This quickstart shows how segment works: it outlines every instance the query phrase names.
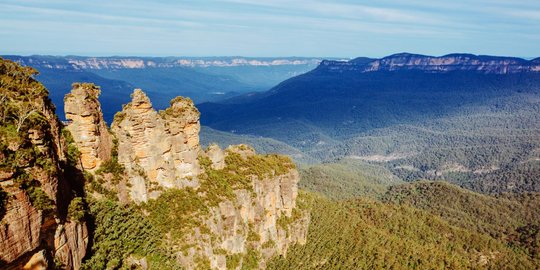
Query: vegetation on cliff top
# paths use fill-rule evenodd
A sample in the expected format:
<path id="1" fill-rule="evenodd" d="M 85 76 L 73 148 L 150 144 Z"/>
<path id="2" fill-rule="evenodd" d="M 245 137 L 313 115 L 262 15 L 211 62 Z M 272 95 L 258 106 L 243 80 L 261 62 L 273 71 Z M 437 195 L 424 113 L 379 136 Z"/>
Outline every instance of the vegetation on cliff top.
<path id="1" fill-rule="evenodd" d="M 224 200 L 234 198 L 234 191 L 242 189 L 252 191 L 252 176 L 262 180 L 266 178 L 285 174 L 295 167 L 293 162 L 287 157 L 276 155 L 256 155 L 244 157 L 237 153 L 228 150 L 225 160 L 227 167 L 217 170 L 212 168 L 210 158 L 203 156 L 199 156 L 199 162 L 205 173 L 199 175 L 200 187 L 196 190 L 190 188 L 166 190 L 158 199 L 148 201 L 143 207 L 149 214 L 149 218 L 153 225 L 163 233 L 171 233 L 174 239 L 180 240 L 195 227 L 202 227 L 201 220 L 208 212 L 211 207 L 215 207 Z"/>
<path id="2" fill-rule="evenodd" d="M 56 131 L 52 129 L 50 121 L 58 121 L 55 117 L 46 114 L 53 111 L 54 107 L 48 98 L 48 90 L 33 78 L 37 71 L 29 67 L 23 67 L 13 62 L 0 58 L 0 172 L 10 176 L 18 187 L 27 193 L 33 206 L 47 214 L 51 213 L 55 208 L 54 201 L 41 189 L 41 183 L 37 178 L 41 180 L 51 177 L 57 177 L 58 167 L 54 150 L 52 135 Z"/>

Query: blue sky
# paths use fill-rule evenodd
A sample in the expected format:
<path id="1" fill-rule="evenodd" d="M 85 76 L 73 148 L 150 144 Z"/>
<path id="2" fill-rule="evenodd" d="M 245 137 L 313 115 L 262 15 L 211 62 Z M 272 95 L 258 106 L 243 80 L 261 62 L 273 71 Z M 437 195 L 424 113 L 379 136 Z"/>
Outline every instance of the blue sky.
<path id="1" fill-rule="evenodd" d="M 337 0 L 333 1 L 303 0 L 200 0 L 196 1 L 88 0 L 0 0 L 0 54 L 41 54 L 64 55 L 70 54 L 98 56 L 120 55 L 161 56 L 323 56 L 348 57 L 365 56 L 378 57 L 399 52 L 409 52 L 436 55 L 457 52 L 528 57 L 540 57 L 540 0 L 388 0 L 366 1 Z"/>

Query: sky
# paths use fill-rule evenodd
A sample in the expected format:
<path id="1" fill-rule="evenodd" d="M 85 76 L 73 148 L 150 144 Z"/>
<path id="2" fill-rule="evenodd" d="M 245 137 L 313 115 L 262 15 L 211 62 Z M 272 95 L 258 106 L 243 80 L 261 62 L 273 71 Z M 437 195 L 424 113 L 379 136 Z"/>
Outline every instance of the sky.
<path id="1" fill-rule="evenodd" d="M 379 57 L 395 53 L 406 52 L 434 55 L 442 55 L 450 53 L 466 53 L 529 57 L 540 57 L 540 0 L 387 0 L 365 1 L 339 0 L 330 1 L 314 0 L 200 0 L 189 1 L 175 0 L 148 1 L 133 0 L 0 0 L 0 54 L 28 54 L 105 56 L 117 55 L 128 56 L 267 56 L 356 57 L 360 56 Z"/>

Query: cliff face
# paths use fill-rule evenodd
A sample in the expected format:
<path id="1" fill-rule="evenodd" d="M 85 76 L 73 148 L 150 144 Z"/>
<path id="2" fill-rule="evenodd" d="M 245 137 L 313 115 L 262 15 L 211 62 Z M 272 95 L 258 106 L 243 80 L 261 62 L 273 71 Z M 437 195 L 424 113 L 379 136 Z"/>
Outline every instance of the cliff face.
<path id="1" fill-rule="evenodd" d="M 36 70 L 21 67 L 12 62 L 0 59 L 0 116 L 2 120 L 0 127 L 0 269 L 43 269 L 55 266 L 71 269 L 78 269 L 85 254 L 88 238 L 84 216 L 76 220 L 69 217 L 68 207 L 76 196 L 82 196 L 77 176 L 79 171 L 69 160 L 67 149 L 68 145 L 61 131 L 61 125 L 54 112 L 54 108 L 47 96 L 47 90 L 32 77 Z"/>
<path id="2" fill-rule="evenodd" d="M 71 122 L 67 127 L 75 139 L 78 149 L 81 153 L 81 162 L 84 169 L 88 170 L 92 170 L 100 166 L 103 161 L 110 160 L 111 156 L 112 140 L 103 117 L 98 99 L 100 93 L 100 89 L 92 84 L 74 84 L 71 93 L 66 95 L 64 99 L 64 103 L 66 118 Z"/>
<path id="3" fill-rule="evenodd" d="M 207 214 L 201 216 L 201 224 L 184 238 L 184 251 L 176 253 L 181 264 L 190 269 L 209 267 L 213 269 L 239 269 L 243 267 L 264 269 L 268 259 L 277 255 L 284 255 L 290 246 L 295 243 L 304 244 L 306 239 L 309 220 L 309 215 L 301 210 L 295 205 L 298 192 L 297 184 L 300 176 L 289 160 L 281 160 L 277 168 L 272 168 L 268 174 L 249 175 L 246 185 L 234 189 L 232 195 L 218 202 L 216 206 L 209 208 Z M 215 146 L 207 150 L 205 156 L 223 156 L 223 159 L 216 158 L 210 159 L 212 164 L 206 164 L 206 174 L 230 172 L 236 167 L 240 170 L 251 171 L 245 167 L 249 163 L 257 166 L 266 167 L 268 157 L 257 156 L 251 147 L 244 145 L 230 146 L 224 151 Z M 213 181 L 202 177 L 204 181 Z M 285 166 L 280 171 L 279 166 Z"/>
<path id="4" fill-rule="evenodd" d="M 360 58 L 349 61 L 323 61 L 319 68 L 332 71 L 344 71 L 349 70 L 363 72 L 386 71 L 411 70 L 415 70 L 433 73 L 441 73 L 455 71 L 474 71 L 489 74 L 507 74 L 525 72 L 540 72 L 540 64 L 535 60 L 528 61 L 520 58 L 487 56 L 480 56 L 468 54 L 451 54 L 438 57 L 401 53 L 378 59 L 372 59 Z"/>
<path id="5" fill-rule="evenodd" d="M 149 99 L 141 90 L 137 89 L 132 95 L 132 101 L 124 106 L 123 110 L 116 115 L 111 128 L 118 141 L 118 162 L 125 167 L 129 184 L 131 188 L 129 193 L 132 200 L 136 202 L 144 202 L 151 198 L 157 198 L 163 189 L 171 188 L 198 187 L 197 176 L 199 172 L 197 157 L 200 150 L 198 133 L 200 129 L 199 113 L 190 99 L 177 98 L 171 101 L 171 107 L 158 113 L 153 109 Z"/>

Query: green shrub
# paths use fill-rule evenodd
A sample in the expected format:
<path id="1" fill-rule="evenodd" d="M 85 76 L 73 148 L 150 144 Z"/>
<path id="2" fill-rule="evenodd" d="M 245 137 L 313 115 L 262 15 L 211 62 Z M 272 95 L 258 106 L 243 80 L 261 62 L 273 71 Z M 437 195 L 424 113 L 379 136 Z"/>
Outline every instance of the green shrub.
<path id="1" fill-rule="evenodd" d="M 72 221 L 78 222 L 82 222 L 84 220 L 85 214 L 85 209 L 83 201 L 84 200 L 80 197 L 75 197 L 70 203 L 68 207 L 68 218 Z"/>
<path id="2" fill-rule="evenodd" d="M 118 141 L 115 137 L 113 140 L 113 146 L 111 150 L 111 159 L 107 161 L 103 162 L 98 170 L 96 170 L 96 175 L 101 175 L 109 172 L 113 176 L 112 181 L 113 184 L 117 184 L 121 181 L 125 174 L 125 167 L 118 162 Z"/>
<path id="3" fill-rule="evenodd" d="M 163 234 L 170 233 L 174 239 L 181 241 L 187 233 L 190 233 L 194 227 L 201 227 L 201 219 L 208 213 L 208 206 L 203 197 L 198 195 L 193 189 L 189 188 L 183 189 L 170 189 L 164 192 L 156 200 L 149 200 L 146 204 L 142 204 L 142 208 L 149 212 L 148 220 Z"/>
<path id="4" fill-rule="evenodd" d="M 276 243 L 272 240 L 270 240 L 266 241 L 264 244 L 263 242 L 262 248 L 265 249 L 274 248 L 276 247 Z"/>
<path id="5" fill-rule="evenodd" d="M 241 254 L 235 254 L 231 255 L 227 255 L 226 258 L 226 264 L 227 270 L 232 270 L 236 269 L 240 266 L 243 255 Z"/>
<path id="6" fill-rule="evenodd" d="M 250 228 L 250 231 L 249 229 L 248 235 L 246 239 L 249 242 L 256 242 L 260 241 L 261 238 L 259 234 L 254 231 L 254 230 Z"/>
<path id="7" fill-rule="evenodd" d="M 35 186 L 31 186 L 26 189 L 26 191 L 29 196 L 32 206 L 39 210 L 43 211 L 46 213 L 48 213 L 55 209 L 54 204 L 54 203 L 49 197 L 41 188 L 42 187 Z"/>
<path id="8" fill-rule="evenodd" d="M 247 270 L 258 269 L 259 267 L 260 256 L 262 256 L 255 250 L 250 248 L 247 252 L 243 257 L 241 270 Z"/>

